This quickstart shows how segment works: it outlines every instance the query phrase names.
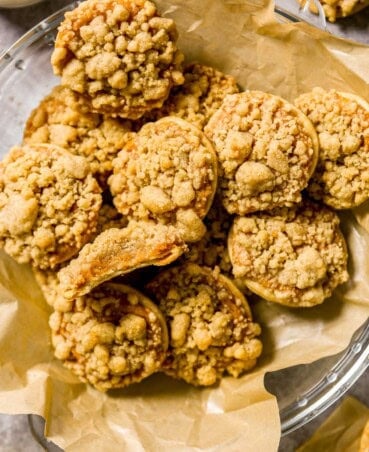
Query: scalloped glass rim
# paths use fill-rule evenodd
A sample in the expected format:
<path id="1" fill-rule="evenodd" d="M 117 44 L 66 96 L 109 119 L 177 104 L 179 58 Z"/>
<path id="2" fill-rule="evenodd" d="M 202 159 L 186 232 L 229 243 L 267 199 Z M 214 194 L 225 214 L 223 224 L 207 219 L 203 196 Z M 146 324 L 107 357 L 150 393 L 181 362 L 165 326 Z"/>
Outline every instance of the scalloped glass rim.
<path id="1" fill-rule="evenodd" d="M 347 392 L 350 388 L 369 367 L 369 320 L 367 320 L 363 326 L 355 333 L 348 347 L 341 353 L 337 355 L 337 362 L 333 365 L 325 376 L 308 390 L 300 394 L 298 398 L 292 403 L 280 411 L 282 437 L 301 427 L 322 413 Z"/>
<path id="2" fill-rule="evenodd" d="M 74 1 L 46 18 L 28 31 L 20 38 L 8 49 L 0 51 L 0 72 L 5 69 L 5 68 L 23 48 L 29 46 L 46 34 L 59 25 L 65 12 L 74 9 L 82 1 Z"/>
<path id="3" fill-rule="evenodd" d="M 319 0 L 306 0 L 304 5 L 300 6 L 297 0 L 275 0 L 275 12 L 279 20 L 283 22 L 305 22 L 323 30 L 327 31 L 327 24 L 325 14 L 322 6 Z M 315 7 L 317 13 L 312 13 L 310 9 L 311 7 Z"/>
<path id="4" fill-rule="evenodd" d="M 369 319 L 354 335 L 349 345 L 344 352 L 337 355 L 337 360 L 330 368 L 326 375 L 314 384 L 306 391 L 302 392 L 294 401 L 280 410 L 281 430 L 283 436 L 299 428 L 316 417 L 328 408 L 350 388 L 369 366 Z M 0 52 L 0 75 L 15 59 L 22 50 L 27 48 L 56 29 L 60 22 L 65 12 L 75 8 L 81 1 L 74 1 L 45 19 L 26 33 L 7 50 Z M 45 444 L 42 425 L 37 420 L 38 416 L 29 415 L 33 433 L 40 444 Z M 297 22 L 303 20 L 299 17 L 294 16 L 287 12 L 276 8 L 276 18 L 282 22 Z M 335 357 L 328 357 L 327 359 L 335 359 Z"/>

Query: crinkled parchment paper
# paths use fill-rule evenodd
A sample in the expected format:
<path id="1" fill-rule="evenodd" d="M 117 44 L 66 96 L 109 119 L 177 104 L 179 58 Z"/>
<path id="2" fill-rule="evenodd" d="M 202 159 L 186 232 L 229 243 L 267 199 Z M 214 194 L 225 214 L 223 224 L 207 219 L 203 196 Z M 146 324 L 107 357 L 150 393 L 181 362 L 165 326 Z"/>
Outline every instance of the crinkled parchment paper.
<path id="1" fill-rule="evenodd" d="M 356 399 L 352 397 L 346 397 L 336 409 L 316 431 L 309 441 L 298 448 L 297 452 L 358 452 L 362 433 L 366 423 L 369 419 L 369 408 L 364 405 Z"/>
<path id="2" fill-rule="evenodd" d="M 307 363 L 338 352 L 346 347 L 353 333 L 367 319 L 369 311 L 369 235 L 357 225 L 350 215 L 344 215 L 343 226 L 349 241 L 351 281 L 336 291 L 334 297 L 315 309 L 293 310 L 261 301 L 253 305 L 256 319 L 262 324 L 265 349 L 257 369 L 239 379 L 225 378 L 217 388 L 198 389 L 158 374 L 137 385 L 107 394 L 102 394 L 80 383 L 53 358 L 49 339 L 48 322 L 49 310 L 28 268 L 17 265 L 4 255 L 0 255 L 0 317 L 0 411 L 6 413 L 38 413 L 47 419 L 47 437 L 69 451 L 99 450 L 104 451 L 180 451 L 184 450 L 273 451 L 279 446 L 280 430 L 277 401 L 264 388 L 263 379 L 266 372 L 301 363 Z M 304 25 L 280 24 L 275 21 L 272 5 L 262 1 L 224 0 L 162 0 L 157 2 L 162 13 L 175 19 L 180 33 L 180 45 L 188 59 L 210 64 L 235 76 L 243 88 L 264 90 L 292 100 L 297 95 L 318 85 L 357 93 L 369 99 L 369 68 L 369 48 L 341 41 Z"/>

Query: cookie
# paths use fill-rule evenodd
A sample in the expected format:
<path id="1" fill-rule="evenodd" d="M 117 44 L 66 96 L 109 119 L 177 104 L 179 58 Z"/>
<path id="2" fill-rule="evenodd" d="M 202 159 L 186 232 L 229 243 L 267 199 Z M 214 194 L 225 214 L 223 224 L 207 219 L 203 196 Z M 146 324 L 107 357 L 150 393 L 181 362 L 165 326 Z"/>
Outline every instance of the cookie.
<path id="1" fill-rule="evenodd" d="M 209 139 L 214 143 L 219 162 L 219 187 L 224 206 L 229 213 L 241 215 L 282 206 L 290 206 L 301 200 L 301 192 L 307 185 L 318 159 L 318 143 L 316 134 L 310 121 L 295 107 L 280 97 L 258 91 L 248 91 L 227 96 L 218 110 L 210 119 L 204 130 Z"/>
<path id="2" fill-rule="evenodd" d="M 291 307 L 310 307 L 321 303 L 332 294 L 333 290 L 348 279 L 347 266 L 347 250 L 345 240 L 339 228 L 339 219 L 336 213 L 328 208 L 306 200 L 292 208 L 277 208 L 269 212 L 261 212 L 242 217 L 236 217 L 229 233 L 228 248 L 234 275 L 243 281 L 250 290 L 265 299 Z"/>
<path id="3" fill-rule="evenodd" d="M 98 220 L 98 214 L 102 201 L 101 190 L 96 180 L 91 174 L 88 163 L 85 158 L 73 155 L 63 149 L 53 145 L 26 145 L 13 147 L 2 161 L 0 171 L 0 246 L 19 263 L 29 263 L 41 269 L 52 268 L 74 256 L 95 233 Z"/>
<path id="4" fill-rule="evenodd" d="M 106 181 L 112 170 L 112 161 L 132 135 L 130 121 L 115 119 L 94 113 L 90 113 L 89 107 L 81 96 L 66 87 L 56 86 L 40 103 L 32 112 L 26 123 L 24 134 L 24 143 L 48 143 L 57 145 L 66 149 L 72 153 L 86 158 L 90 165 L 93 174 L 102 186 L 106 186 Z"/>
<path id="5" fill-rule="evenodd" d="M 169 346 L 166 358 L 162 365 L 162 370 L 167 374 L 191 384 L 204 386 L 213 385 L 226 373 L 236 377 L 255 366 L 256 362 L 262 351 L 262 342 L 256 337 L 260 335 L 260 326 L 252 321 L 251 312 L 246 300 L 239 290 L 225 277 L 218 272 L 191 263 L 164 270 L 147 285 L 146 289 L 153 300 L 157 302 L 167 321 L 169 332 Z"/>
<path id="6" fill-rule="evenodd" d="M 177 33 L 173 19 L 159 17 L 155 4 L 146 0 L 88 0 L 79 4 L 74 10 L 65 13 L 65 18 L 59 26 L 51 61 L 55 75 L 61 75 L 61 83 L 84 96 L 92 111 L 125 118 L 136 119 L 151 109 L 161 107 L 173 86 L 183 83 L 182 64 L 183 56 L 176 46 Z"/>
<path id="7" fill-rule="evenodd" d="M 85 296 L 76 299 L 71 310 L 67 312 L 56 311 L 50 316 L 49 325 L 50 325 L 55 356 L 82 381 L 88 383 L 101 391 L 124 387 L 141 380 L 155 372 L 159 369 L 165 357 L 168 344 L 168 334 L 164 318 L 156 306 L 144 295 L 133 288 L 120 284 L 104 284 Z"/>
<path id="8" fill-rule="evenodd" d="M 360 11 L 365 8 L 369 5 L 369 0 L 319 0 L 321 4 L 325 16 L 330 22 L 334 23 L 338 19 L 347 17 L 352 15 Z M 310 2 L 309 7 L 310 11 L 316 14 L 320 13 L 318 9 L 314 2 Z M 307 0 L 298 0 L 300 5 L 304 6 Z"/>
<path id="9" fill-rule="evenodd" d="M 220 106 L 226 95 L 240 92 L 235 79 L 230 75 L 225 74 L 212 67 L 195 63 L 190 63 L 184 69 L 184 84 L 173 88 L 168 98 L 160 109 L 156 109 L 144 115 L 141 119 L 142 122 L 155 121 L 168 115 L 179 117 L 191 123 L 202 130 L 211 117 Z"/>
<path id="10" fill-rule="evenodd" d="M 150 265 L 162 266 L 170 263 L 177 259 L 187 248 L 180 235 L 174 227 L 148 222 L 130 222 L 127 227 L 122 229 L 114 228 L 109 228 L 96 237 L 94 241 L 85 245 L 77 257 L 62 269 L 58 275 L 63 295 L 68 300 L 84 295 L 103 282 L 119 276 Z"/>
<path id="11" fill-rule="evenodd" d="M 189 123 L 179 118 L 173 117 L 165 117 L 158 121 L 146 124 L 121 151 L 113 162 L 113 174 L 108 181 L 114 204 L 119 212 L 131 219 L 143 221 L 152 220 L 166 224 L 176 225 L 182 231 L 185 241 L 197 241 L 202 237 L 205 231 L 201 220 L 209 210 L 216 190 L 217 178 L 217 161 L 215 152 L 210 142 L 201 131 Z"/>
<path id="12" fill-rule="evenodd" d="M 344 93 L 333 90 L 326 91 L 320 88 L 316 88 L 311 92 L 303 94 L 296 99 L 295 103 L 311 120 L 318 134 L 320 149 L 319 159 L 316 170 L 308 187 L 308 192 L 310 196 L 336 209 L 348 209 L 359 205 L 369 198 L 369 104 L 358 96 L 348 93 Z"/>

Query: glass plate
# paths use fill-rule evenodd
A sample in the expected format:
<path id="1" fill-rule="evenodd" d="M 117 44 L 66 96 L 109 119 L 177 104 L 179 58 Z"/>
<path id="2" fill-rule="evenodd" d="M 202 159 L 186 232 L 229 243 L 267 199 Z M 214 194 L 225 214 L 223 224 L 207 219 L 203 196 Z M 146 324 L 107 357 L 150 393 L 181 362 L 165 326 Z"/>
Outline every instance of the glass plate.
<path id="1" fill-rule="evenodd" d="M 303 21 L 310 24 L 323 30 L 327 30 L 327 25 L 325 17 L 324 12 L 320 3 L 318 0 L 306 0 L 304 7 L 300 6 L 297 0 L 275 0 L 275 10 L 277 19 L 283 22 L 296 22 Z M 316 14 L 311 13 L 309 9 L 311 3 L 316 7 L 318 13 Z"/>
<path id="2" fill-rule="evenodd" d="M 340 354 L 320 360 L 311 364 L 292 367 L 276 372 L 266 374 L 265 380 L 266 388 L 278 397 L 283 436 L 299 428 L 324 411 L 350 388 L 369 366 L 369 321 L 354 335 L 348 348 Z M 15 144 L 21 142 L 24 124 L 31 111 L 59 80 L 54 76 L 49 62 L 57 27 L 66 11 L 74 8 L 79 2 L 74 2 L 44 20 L 28 32 L 9 49 L 0 54 L 0 102 L 2 106 L 0 113 L 0 157 L 6 154 L 9 148 Z M 40 443 L 48 450 L 58 450 L 44 439 L 43 433 L 44 421 L 38 416 L 29 416 L 32 431 Z M 287 22 L 302 20 L 288 13 L 276 10 L 278 21 Z"/>
<path id="3" fill-rule="evenodd" d="M 327 32 L 336 36 L 369 45 L 369 7 L 366 8 L 348 17 L 339 19 L 334 23 L 327 22 L 319 0 L 307 0 L 304 7 L 300 7 L 298 0 L 275 0 L 275 9 L 277 14 L 277 18 L 282 21 L 305 22 Z M 308 4 L 314 4 L 318 10 L 318 14 L 311 13 Z"/>

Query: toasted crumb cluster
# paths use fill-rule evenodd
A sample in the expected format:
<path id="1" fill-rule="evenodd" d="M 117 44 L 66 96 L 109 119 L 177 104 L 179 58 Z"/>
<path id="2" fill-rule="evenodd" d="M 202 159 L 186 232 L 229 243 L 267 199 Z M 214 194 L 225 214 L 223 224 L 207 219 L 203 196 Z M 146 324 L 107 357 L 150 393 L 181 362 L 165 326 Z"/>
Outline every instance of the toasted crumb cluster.
<path id="1" fill-rule="evenodd" d="M 329 21 L 333 23 L 340 18 L 344 18 L 353 14 L 361 10 L 369 5 L 368 0 L 319 0 L 323 8 L 324 14 Z M 315 2 L 310 2 L 309 8 L 313 13 L 318 14 L 318 9 L 314 3 Z M 307 0 L 298 0 L 301 5 L 305 4 Z"/>
<path id="2" fill-rule="evenodd" d="M 167 117 L 155 122 L 146 124 L 122 150 L 113 162 L 113 174 L 108 181 L 116 208 L 125 216 L 138 220 L 154 219 L 164 223 L 175 224 L 182 229 L 186 241 L 195 241 L 200 239 L 205 231 L 201 220 L 206 214 L 211 205 L 216 188 L 217 178 L 217 162 L 215 153 L 212 146 L 203 133 L 192 125 L 179 118 Z"/>
<path id="3" fill-rule="evenodd" d="M 218 272 L 192 264 L 188 264 L 163 271 L 147 285 L 148 292 L 158 304 L 167 321 L 169 330 L 169 347 L 167 355 L 161 369 L 170 376 L 182 379 L 191 384 L 206 386 L 214 384 L 226 373 L 236 377 L 255 366 L 256 362 L 262 351 L 262 343 L 257 337 L 260 333 L 260 326 L 252 321 L 250 310 L 244 297 L 232 283 Z"/>
<path id="4" fill-rule="evenodd" d="M 131 272 L 136 269 L 151 265 L 162 266 L 170 263 L 177 259 L 187 248 L 179 232 L 174 227 L 150 222 L 137 222 L 131 221 L 126 228 L 109 228 L 97 236 L 94 241 L 85 245 L 80 252 L 78 257 L 69 262 L 59 273 L 60 286 L 64 297 L 69 300 L 85 294 L 103 282 L 124 274 Z"/>
<path id="5" fill-rule="evenodd" d="M 258 91 L 246 91 L 238 94 L 228 95 L 217 112 L 212 116 L 204 130 L 207 135 L 214 143 L 220 166 L 220 189 L 224 205 L 229 213 L 241 215 L 261 210 L 266 210 L 279 206 L 289 206 L 301 200 L 301 192 L 306 186 L 316 164 L 318 148 L 316 134 L 309 120 L 297 109 L 286 101 L 276 96 Z"/>
<path id="6" fill-rule="evenodd" d="M 227 239 L 229 230 L 233 221 L 233 217 L 225 210 L 220 201 L 219 197 L 216 197 L 204 221 L 206 228 L 206 232 L 203 238 L 199 241 L 190 245 L 188 251 L 180 258 L 184 261 L 188 261 L 202 266 L 206 266 L 215 269 L 217 266 L 225 276 L 233 278 L 232 271 L 232 265 L 229 256 L 227 246 Z"/>
<path id="7" fill-rule="evenodd" d="M 88 162 L 82 157 L 73 155 L 61 148 L 51 145 L 25 145 L 13 147 L 1 162 L 0 181 L 0 243 L 6 253 L 12 256 L 18 263 L 29 263 L 42 269 L 51 268 L 75 255 L 94 234 L 97 226 L 98 214 L 102 200 L 100 188 L 95 179 L 90 173 Z"/>
<path id="8" fill-rule="evenodd" d="M 130 121 L 110 118 L 90 112 L 89 107 L 81 96 L 66 87 L 56 86 L 41 102 L 32 112 L 26 124 L 24 132 L 24 143 L 51 143 L 64 148 L 74 154 L 84 156 L 90 164 L 92 173 L 96 176 L 102 186 L 106 185 L 106 181 L 112 170 L 112 161 L 132 135 Z"/>
<path id="9" fill-rule="evenodd" d="M 167 347 L 167 332 L 165 322 L 160 312 L 153 303 L 139 292 L 129 287 L 122 285 L 105 284 L 89 294 L 76 299 L 71 310 L 67 312 L 55 311 L 51 316 L 49 322 L 52 334 L 52 343 L 55 349 L 55 356 L 84 382 L 88 382 L 101 392 L 113 388 L 124 387 L 132 383 L 140 381 L 159 369 L 164 358 Z"/>
<path id="10" fill-rule="evenodd" d="M 337 209 L 346 209 L 359 205 L 369 197 L 369 104 L 357 96 L 332 90 L 326 91 L 320 88 L 315 88 L 312 92 L 304 94 L 295 100 L 295 104 L 309 117 L 317 131 L 320 147 L 320 154 L 316 170 L 308 187 L 309 194 L 317 200 L 321 200 L 328 205 Z"/>
<path id="11" fill-rule="evenodd" d="M 168 98 L 160 109 L 153 110 L 143 116 L 142 120 L 147 121 L 154 121 L 166 116 L 170 115 L 179 117 L 191 123 L 202 130 L 211 117 L 220 106 L 226 95 L 239 92 L 238 86 L 234 77 L 223 73 L 211 67 L 195 63 L 191 63 L 185 67 L 183 72 L 185 80 L 184 84 L 173 88 Z"/>
<path id="12" fill-rule="evenodd" d="M 325 207 L 308 201 L 304 202 L 292 208 L 277 208 L 269 212 L 253 214 L 235 219 L 229 235 L 229 251 L 234 275 L 244 281 L 248 288 L 265 299 L 293 307 L 312 306 L 322 303 L 338 285 L 348 280 L 347 265 L 347 252 L 345 240 L 339 228 L 339 219 L 336 213 Z"/>
<path id="13" fill-rule="evenodd" d="M 160 107 L 168 96 L 171 87 L 184 82 L 181 66 L 183 56 L 176 47 L 177 33 L 173 19 L 159 17 L 154 3 L 144 0 L 86 0 L 72 11 L 66 13 L 65 18 L 59 27 L 51 62 L 56 75 L 62 75 L 62 84 L 84 95 L 93 111 L 132 119 L 137 119 L 147 111 Z"/>

